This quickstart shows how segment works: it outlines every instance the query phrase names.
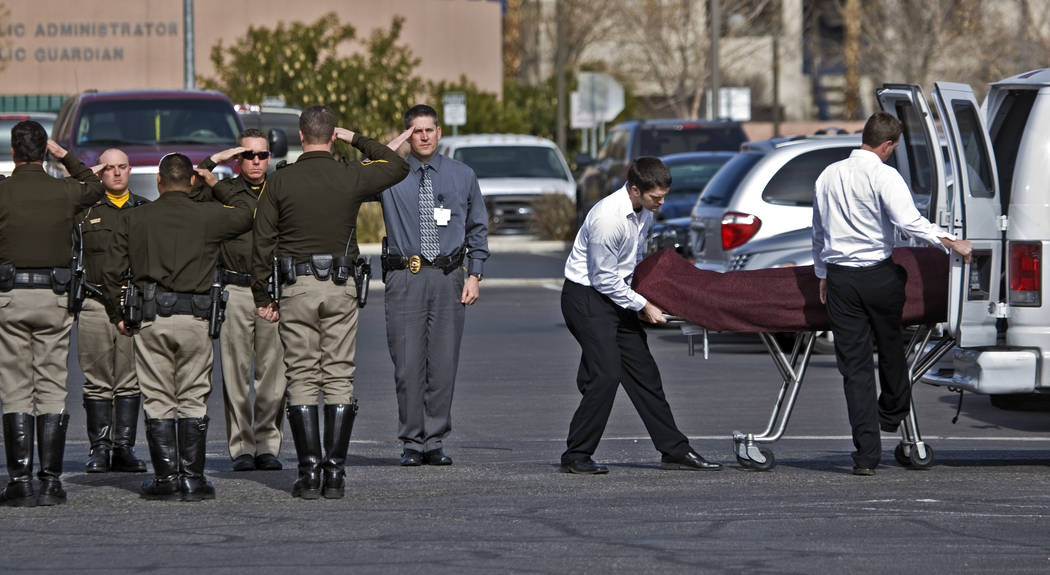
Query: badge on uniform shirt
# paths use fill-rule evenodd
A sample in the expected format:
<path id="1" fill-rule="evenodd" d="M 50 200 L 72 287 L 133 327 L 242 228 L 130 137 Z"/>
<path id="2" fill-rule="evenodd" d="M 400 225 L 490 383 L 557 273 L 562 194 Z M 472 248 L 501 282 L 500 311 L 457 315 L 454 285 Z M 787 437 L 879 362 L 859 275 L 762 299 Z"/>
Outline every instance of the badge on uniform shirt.
<path id="1" fill-rule="evenodd" d="M 436 207 L 434 210 L 434 218 L 437 226 L 447 226 L 450 220 L 451 214 L 451 210 L 447 208 L 441 207 Z"/>
<path id="2" fill-rule="evenodd" d="M 101 222 L 101 218 L 93 218 L 89 220 L 89 224 L 96 224 Z"/>

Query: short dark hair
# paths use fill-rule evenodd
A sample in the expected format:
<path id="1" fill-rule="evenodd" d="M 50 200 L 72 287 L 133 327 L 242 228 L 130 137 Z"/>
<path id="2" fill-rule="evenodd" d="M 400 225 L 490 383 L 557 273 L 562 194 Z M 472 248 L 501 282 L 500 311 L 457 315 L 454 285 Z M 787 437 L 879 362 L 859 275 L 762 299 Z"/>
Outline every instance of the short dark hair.
<path id="1" fill-rule="evenodd" d="M 300 116 L 299 124 L 305 144 L 326 144 L 330 142 L 336 125 L 334 113 L 329 107 L 322 105 L 316 105 L 305 108 Z"/>
<path id="2" fill-rule="evenodd" d="M 651 192 L 654 188 L 666 189 L 670 187 L 672 179 L 669 169 L 659 158 L 650 156 L 642 156 L 635 159 L 629 166 L 627 172 L 627 183 L 636 187 L 643 193 Z"/>
<path id="3" fill-rule="evenodd" d="M 410 108 L 404 115 L 404 125 L 405 129 L 411 128 L 414 120 L 419 117 L 432 117 L 436 125 L 438 122 L 438 115 L 435 109 L 428 105 L 423 104 L 419 104 Z"/>
<path id="4" fill-rule="evenodd" d="M 45 129 L 38 122 L 30 120 L 24 120 L 17 123 L 11 130 L 11 145 L 13 152 L 13 159 L 17 162 L 37 162 L 43 160 L 47 147 L 47 141 L 48 137 Z"/>
<path id="5" fill-rule="evenodd" d="M 159 180 L 158 187 L 167 190 L 181 190 L 190 191 L 192 178 L 194 173 L 192 163 L 188 157 L 179 153 L 172 153 L 163 157 L 158 167 Z"/>
<path id="6" fill-rule="evenodd" d="M 259 129 L 255 128 L 245 128 L 240 134 L 238 140 L 239 143 L 247 138 L 261 138 L 268 141 L 267 135 Z"/>
<path id="7" fill-rule="evenodd" d="M 885 112 L 880 111 L 872 114 L 866 122 L 863 129 L 862 142 L 866 146 L 874 148 L 887 141 L 897 141 L 903 130 L 901 122 L 893 116 Z"/>

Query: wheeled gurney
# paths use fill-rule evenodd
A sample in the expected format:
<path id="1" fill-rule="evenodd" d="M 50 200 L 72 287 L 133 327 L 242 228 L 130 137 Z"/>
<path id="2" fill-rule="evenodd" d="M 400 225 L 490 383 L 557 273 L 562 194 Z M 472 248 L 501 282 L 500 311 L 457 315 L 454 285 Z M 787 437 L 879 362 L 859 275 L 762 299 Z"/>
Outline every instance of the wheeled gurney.
<path id="1" fill-rule="evenodd" d="M 669 248 L 654 254 L 639 264 L 634 275 L 634 289 L 663 310 L 711 331 L 758 332 L 781 377 L 782 384 L 766 429 L 758 434 L 733 431 L 735 457 L 743 467 L 767 471 L 775 466 L 772 450 L 759 445 L 775 442 L 783 436 L 811 359 L 816 333 L 831 329 L 825 307 L 819 300 L 819 282 L 810 266 L 719 273 L 698 269 Z M 910 382 L 912 386 L 954 346 L 954 339 L 948 334 L 939 335 L 931 346 L 937 324 L 947 319 L 948 256 L 938 248 L 896 248 L 892 258 L 907 271 L 906 298 L 902 325 L 917 327 L 907 347 Z M 915 407 L 913 401 L 911 411 L 901 427 L 901 440 L 894 452 L 896 460 L 904 466 L 925 467 L 933 463 L 933 450 L 921 439 Z M 789 350 L 781 346 L 773 334 L 794 331 L 795 336 Z"/>

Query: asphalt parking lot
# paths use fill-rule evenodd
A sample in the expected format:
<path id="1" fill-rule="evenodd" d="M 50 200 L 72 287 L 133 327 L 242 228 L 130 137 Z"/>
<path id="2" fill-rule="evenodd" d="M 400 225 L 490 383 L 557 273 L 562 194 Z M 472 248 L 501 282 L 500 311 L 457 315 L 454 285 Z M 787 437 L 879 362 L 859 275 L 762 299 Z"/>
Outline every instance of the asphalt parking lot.
<path id="1" fill-rule="evenodd" d="M 772 362 L 752 335 L 712 335 L 711 359 L 687 355 L 684 337 L 671 328 L 650 331 L 650 338 L 677 421 L 701 455 L 727 464 L 722 472 L 660 471 L 659 456 L 622 392 L 596 457 L 612 467 L 608 476 L 589 477 L 558 474 L 557 464 L 568 422 L 578 400 L 574 379 L 579 353 L 560 316 L 558 286 L 537 270 L 530 282 L 483 285 L 482 300 L 468 314 L 448 452 L 456 461 L 450 468 L 397 466 L 396 407 L 379 290 L 362 313 L 356 393 L 362 405 L 352 441 L 346 500 L 301 501 L 290 497 L 296 456 L 288 436 L 281 454 L 285 471 L 232 473 L 222 431 L 221 391 L 211 394 L 207 474 L 217 487 L 218 499 L 203 503 L 147 502 L 137 498 L 142 475 L 82 473 L 87 453 L 78 381 L 72 376 L 68 405 L 72 414 L 64 477 L 70 503 L 61 507 L 0 510 L 3 572 L 158 573 L 314 573 L 673 572 L 704 573 L 1045 573 L 1050 567 L 1050 491 L 1050 412 L 1007 412 L 991 407 L 986 397 L 965 396 L 958 424 L 952 424 L 957 395 L 925 385 L 915 390 L 922 428 L 937 455 L 937 466 L 923 471 L 902 468 L 893 461 L 894 437 L 884 436 L 884 465 L 870 478 L 851 476 L 845 407 L 833 358 L 815 357 L 785 439 L 772 446 L 778 463 L 772 472 L 745 471 L 732 459 L 730 431 L 761 431 L 776 397 L 778 383 Z M 508 269 L 557 266 L 559 254 L 507 260 Z M 138 454 L 147 455 L 141 433 Z"/>

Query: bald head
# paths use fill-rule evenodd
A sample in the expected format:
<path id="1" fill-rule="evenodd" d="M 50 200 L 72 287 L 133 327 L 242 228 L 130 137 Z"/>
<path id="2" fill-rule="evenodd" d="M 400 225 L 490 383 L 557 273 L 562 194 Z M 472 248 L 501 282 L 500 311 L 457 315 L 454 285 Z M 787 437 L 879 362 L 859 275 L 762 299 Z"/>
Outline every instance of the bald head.
<path id="1" fill-rule="evenodd" d="M 106 150 L 99 158 L 98 162 L 106 166 L 100 174 L 100 178 L 107 191 L 113 194 L 123 194 L 127 189 L 129 184 L 130 170 L 128 155 L 119 149 L 112 148 Z"/>

